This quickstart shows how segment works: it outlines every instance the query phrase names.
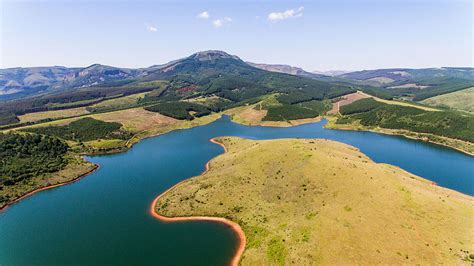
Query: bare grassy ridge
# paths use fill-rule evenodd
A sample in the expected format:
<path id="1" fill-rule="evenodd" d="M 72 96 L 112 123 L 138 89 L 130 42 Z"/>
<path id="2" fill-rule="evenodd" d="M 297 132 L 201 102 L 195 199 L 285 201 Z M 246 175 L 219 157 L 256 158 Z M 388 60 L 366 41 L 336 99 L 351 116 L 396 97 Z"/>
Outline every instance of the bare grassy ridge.
<path id="1" fill-rule="evenodd" d="M 19 116 L 20 122 L 23 123 L 29 122 L 33 122 L 45 119 L 52 119 L 65 118 L 83 115 L 89 113 L 86 109 L 86 107 L 76 107 L 78 108 L 73 108 L 61 110 L 46 111 L 30 113 Z"/>
<path id="2" fill-rule="evenodd" d="M 139 100 L 145 97 L 145 95 L 150 92 L 144 92 L 142 93 L 134 94 L 126 96 L 103 101 L 95 104 L 86 108 L 94 112 L 112 111 L 114 110 L 131 107 L 138 103 Z"/>
<path id="3" fill-rule="evenodd" d="M 469 264 L 468 257 L 474 246 L 472 223 L 474 217 L 473 198 L 432 184 L 426 180 L 415 176 L 396 167 L 384 164 L 377 164 L 353 147 L 333 141 L 292 139 L 257 141 L 226 137 L 217 139 L 226 146 L 229 152 L 210 161 L 210 169 L 206 174 L 189 179 L 166 193 L 157 201 L 156 210 L 159 214 L 171 217 L 188 216 L 212 216 L 225 217 L 240 224 L 248 240 L 241 264 L 246 265 L 259 265 L 366 264 L 386 263 L 395 264 Z"/>
<path id="4" fill-rule="evenodd" d="M 474 87 L 454 92 L 436 96 L 422 101 L 422 103 L 434 106 L 451 108 L 465 111 L 469 112 L 474 113 Z"/>

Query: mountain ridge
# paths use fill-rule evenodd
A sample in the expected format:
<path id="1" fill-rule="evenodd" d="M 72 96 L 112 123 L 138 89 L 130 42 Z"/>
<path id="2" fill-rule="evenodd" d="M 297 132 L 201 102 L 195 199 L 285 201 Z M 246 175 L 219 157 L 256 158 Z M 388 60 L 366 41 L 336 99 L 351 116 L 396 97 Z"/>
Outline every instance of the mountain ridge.
<path id="1" fill-rule="evenodd" d="M 435 83 L 449 84 L 450 83 L 469 84 L 470 80 L 474 81 L 474 68 L 462 67 L 424 68 L 425 69 L 393 68 L 344 72 L 334 71 L 318 73 L 310 72 L 298 67 L 282 64 L 260 64 L 249 62 L 245 62 L 237 56 L 218 50 L 209 50 L 193 53 L 192 55 L 163 64 L 140 68 L 123 68 L 100 64 L 94 64 L 84 67 L 45 66 L 37 67 L 23 67 L 0 69 L 0 100 L 12 100 L 60 90 L 67 90 L 97 86 L 122 85 L 142 80 L 149 81 L 162 78 L 168 78 L 179 72 L 193 75 L 193 71 L 206 68 L 206 75 L 210 72 L 223 74 L 227 74 L 229 65 L 234 65 L 233 71 L 237 73 L 251 72 L 247 66 L 266 71 L 304 77 L 329 82 L 335 82 L 352 85 L 363 86 L 385 87 L 398 92 L 398 94 L 417 93 L 423 88 L 428 87 Z M 241 70 L 236 70 L 237 65 Z M 215 64 L 221 64 L 218 68 Z"/>

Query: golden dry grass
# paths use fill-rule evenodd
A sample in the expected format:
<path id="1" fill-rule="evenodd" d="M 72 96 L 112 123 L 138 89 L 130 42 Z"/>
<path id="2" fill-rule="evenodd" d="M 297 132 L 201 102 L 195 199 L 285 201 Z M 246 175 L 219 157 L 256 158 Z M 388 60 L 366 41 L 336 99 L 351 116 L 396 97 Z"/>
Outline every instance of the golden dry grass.
<path id="1" fill-rule="evenodd" d="M 122 124 L 126 130 L 133 132 L 138 132 L 151 129 L 153 127 L 166 125 L 177 122 L 177 120 L 173 118 L 165 116 L 155 112 L 151 112 L 143 109 L 144 108 L 133 108 L 124 110 L 105 113 L 95 114 L 91 116 L 96 119 L 108 122 L 117 122 Z"/>
<path id="2" fill-rule="evenodd" d="M 188 216 L 213 216 L 226 217 L 240 224 L 248 240 L 241 265 L 307 265 L 324 264 L 328 265 L 413 264 L 470 264 L 466 260 L 474 245 L 473 221 L 474 217 L 473 198 L 435 185 L 430 182 L 393 166 L 375 163 L 355 148 L 335 141 L 293 139 L 257 141 L 226 137 L 218 139 L 228 148 L 228 153 L 217 157 L 211 161 L 209 170 L 206 174 L 189 179 L 166 193 L 157 201 L 156 210 L 159 214 L 171 217 Z"/>
<path id="3" fill-rule="evenodd" d="M 319 122 L 321 119 L 318 115 L 318 117 L 303 119 L 284 121 L 263 121 L 263 118 L 267 115 L 267 110 L 262 110 L 258 109 L 259 103 L 251 105 L 242 106 L 230 109 L 223 112 L 225 114 L 230 116 L 233 122 L 245 125 L 254 126 L 282 127 L 287 127 L 309 123 Z"/>
<path id="4" fill-rule="evenodd" d="M 148 137 L 163 134 L 178 129 L 185 129 L 210 123 L 219 118 L 221 114 L 215 113 L 189 121 L 187 120 L 179 120 L 156 113 L 145 110 L 141 107 L 98 114 L 91 114 L 78 117 L 57 120 L 49 122 L 20 127 L 7 131 L 17 131 L 22 129 L 29 128 L 52 126 L 63 126 L 82 118 L 89 117 L 108 122 L 117 122 L 123 124 L 123 129 L 134 134 L 129 140 L 120 140 L 116 139 L 110 140 L 102 140 L 90 141 L 84 144 L 93 149 L 107 148 L 120 149 L 125 149 L 130 147 L 142 139 Z M 76 142 L 68 142 L 72 146 L 76 146 Z"/>
<path id="5" fill-rule="evenodd" d="M 267 112 L 267 110 L 259 110 L 255 109 L 255 105 L 249 105 L 247 106 L 242 106 L 230 109 L 231 110 L 226 110 L 224 113 L 231 116 L 233 121 L 237 123 L 248 125 L 261 125 L 262 123 L 262 119 L 266 116 Z"/>
<path id="6" fill-rule="evenodd" d="M 109 110 L 128 107 L 134 105 L 132 104 L 136 104 L 139 99 L 144 97 L 149 92 L 146 92 L 142 93 L 134 94 L 126 96 L 103 101 L 98 103 L 91 106 L 89 106 L 93 109 L 102 110 Z"/>
<path id="7" fill-rule="evenodd" d="M 41 120 L 50 118 L 53 119 L 64 118 L 82 115 L 90 113 L 86 110 L 86 107 L 77 107 L 79 108 L 74 108 L 62 110 L 47 111 L 41 112 L 30 113 L 19 116 L 20 121 L 21 123 L 28 122 L 33 122 Z"/>
<path id="8" fill-rule="evenodd" d="M 327 114 L 335 114 L 339 113 L 340 107 L 346 105 L 350 104 L 358 100 L 371 97 L 370 95 L 364 94 L 360 92 L 357 92 L 342 96 L 342 99 L 338 101 L 333 103 L 333 106 L 331 110 L 327 112 L 329 113 Z"/>
<path id="9" fill-rule="evenodd" d="M 435 108 L 424 106 L 404 101 L 391 100 L 387 100 L 383 99 L 373 96 L 363 93 L 365 92 L 358 91 L 358 93 L 371 97 L 377 101 L 387 104 L 404 106 L 409 107 L 411 107 L 427 111 L 440 111 L 440 110 Z"/>
<path id="10" fill-rule="evenodd" d="M 405 88 L 413 88 L 424 89 L 429 87 L 430 86 L 420 85 L 419 85 L 415 83 L 407 83 L 409 84 L 405 84 L 396 86 L 387 87 L 390 89 Z"/>
<path id="11" fill-rule="evenodd" d="M 394 82 L 396 80 L 390 79 L 392 78 L 382 77 L 376 77 L 368 79 L 370 81 L 374 81 L 378 82 L 382 84 L 386 84 Z"/>

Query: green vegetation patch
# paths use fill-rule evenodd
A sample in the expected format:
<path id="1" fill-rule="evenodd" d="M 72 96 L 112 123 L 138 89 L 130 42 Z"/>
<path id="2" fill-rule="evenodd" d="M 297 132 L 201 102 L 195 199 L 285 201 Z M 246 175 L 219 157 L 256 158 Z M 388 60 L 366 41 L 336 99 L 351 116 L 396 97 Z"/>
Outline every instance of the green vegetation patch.
<path id="1" fill-rule="evenodd" d="M 341 124 L 354 122 L 358 120 L 363 126 L 380 127 L 390 129 L 402 129 L 422 133 L 429 133 L 437 135 L 467 141 L 474 142 L 474 117 L 461 115 L 458 113 L 445 111 L 443 112 L 430 112 L 415 108 L 393 105 L 383 105 L 366 112 L 356 114 L 339 119 L 336 123 Z M 352 104 L 360 105 L 356 102 Z"/>
<path id="2" fill-rule="evenodd" d="M 319 112 L 311 109 L 302 107 L 295 105 L 284 105 L 280 106 L 270 107 L 267 114 L 263 120 L 268 121 L 277 121 L 294 120 L 299 119 L 310 118 L 318 116 Z"/>
<path id="3" fill-rule="evenodd" d="M 87 117 L 72 122 L 65 126 L 52 126 L 33 128 L 24 129 L 24 131 L 32 132 L 40 134 L 59 137 L 67 140 L 80 141 L 88 141 L 100 139 L 126 139 L 130 138 L 130 133 L 120 130 L 122 124 L 114 122 L 106 122 Z"/>
<path id="4" fill-rule="evenodd" d="M 372 98 L 366 98 L 354 102 L 348 105 L 342 106 L 340 108 L 340 113 L 344 115 L 346 115 L 365 112 L 369 111 L 381 106 L 385 105 L 385 104 L 375 100 Z"/>
<path id="5" fill-rule="evenodd" d="M 210 114 L 212 112 L 208 108 L 203 105 L 195 103 L 185 102 L 170 102 L 166 103 L 161 103 L 147 107 L 145 107 L 145 110 L 160 113 L 167 116 L 182 120 L 186 119 L 187 120 L 192 120 L 192 119 Z M 191 112 L 196 112 L 193 114 L 189 113 Z"/>
<path id="6" fill-rule="evenodd" d="M 268 242 L 267 252 L 267 256 L 272 263 L 276 265 L 285 265 L 285 256 L 286 252 L 284 243 L 282 238 L 276 237 L 275 237 Z"/>
<path id="7" fill-rule="evenodd" d="M 311 100 L 313 101 L 303 102 L 296 105 L 298 106 L 310 109 L 319 113 L 320 115 L 332 109 L 332 104 L 330 100 L 325 100 L 321 101 L 315 100 Z"/>
<path id="8" fill-rule="evenodd" d="M 0 127 L 1 125 L 5 125 L 14 124 L 20 122 L 19 118 L 13 113 L 11 112 L 1 112 L 0 110 Z"/>
<path id="9" fill-rule="evenodd" d="M 65 156 L 69 148 L 67 144 L 55 137 L 47 136 L 43 136 L 35 134 L 26 134 L 0 133 L 0 191 L 5 186 L 11 186 L 23 180 L 29 179 L 46 173 L 50 173 L 58 171 L 64 168 L 68 164 Z M 0 198 L 0 202 L 4 200 Z"/>

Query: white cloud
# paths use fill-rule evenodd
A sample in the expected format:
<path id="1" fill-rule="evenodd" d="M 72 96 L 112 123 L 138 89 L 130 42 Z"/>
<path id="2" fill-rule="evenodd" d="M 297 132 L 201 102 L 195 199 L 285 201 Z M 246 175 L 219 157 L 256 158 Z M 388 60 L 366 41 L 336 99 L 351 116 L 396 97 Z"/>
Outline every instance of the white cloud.
<path id="1" fill-rule="evenodd" d="M 222 27 L 224 23 L 223 22 L 221 19 L 218 19 L 213 21 L 213 26 L 217 28 Z"/>
<path id="2" fill-rule="evenodd" d="M 151 32 L 157 32 L 157 30 L 158 30 L 156 26 L 146 23 L 145 22 L 146 29 Z"/>
<path id="3" fill-rule="evenodd" d="M 231 23 L 232 21 L 233 20 L 229 17 L 225 17 L 223 18 L 214 20 L 212 23 L 215 28 L 219 28 L 226 25 Z"/>
<path id="4" fill-rule="evenodd" d="M 210 17 L 210 15 L 208 11 L 204 11 L 200 13 L 200 15 L 199 13 L 197 17 L 201 19 L 209 19 Z"/>
<path id="5" fill-rule="evenodd" d="M 300 7 L 296 9 L 289 9 L 283 12 L 273 12 L 268 15 L 267 19 L 271 22 L 276 22 L 290 18 L 295 18 L 302 17 L 304 8 L 302 5 L 301 7 Z"/>

